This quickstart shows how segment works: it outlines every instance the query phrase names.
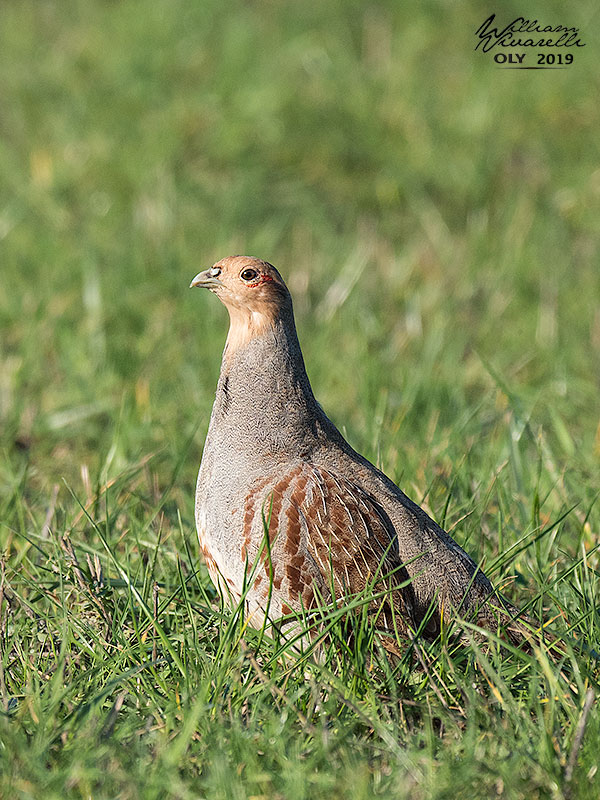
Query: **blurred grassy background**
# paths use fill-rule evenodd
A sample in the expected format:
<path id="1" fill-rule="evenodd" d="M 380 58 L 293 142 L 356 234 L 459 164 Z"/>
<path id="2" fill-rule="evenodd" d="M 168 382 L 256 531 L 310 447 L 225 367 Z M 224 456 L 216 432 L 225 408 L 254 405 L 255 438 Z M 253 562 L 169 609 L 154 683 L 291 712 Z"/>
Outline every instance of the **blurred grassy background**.
<path id="1" fill-rule="evenodd" d="M 15 439 L 31 443 L 30 459 L 46 463 L 40 473 L 51 481 L 78 471 L 81 460 L 96 466 L 114 443 L 114 467 L 158 447 L 176 455 L 198 422 L 197 446 L 185 469 L 191 482 L 210 406 L 227 319 L 213 299 L 186 289 L 196 270 L 231 252 L 255 253 L 279 265 L 294 293 L 309 371 L 325 406 L 363 448 L 369 444 L 369 410 L 383 406 L 389 418 L 401 412 L 416 444 L 436 409 L 443 425 L 454 426 L 462 406 L 484 401 L 494 413 L 493 383 L 477 354 L 496 366 L 543 423 L 555 409 L 568 424 L 573 453 L 590 452 L 596 434 L 600 324 L 597 247 L 600 210 L 599 105 L 592 6 L 581 5 L 567 14 L 588 43 L 568 70 L 537 73 L 502 72 L 473 46 L 481 12 L 477 4 L 254 3 L 100 2 L 5 2 L 1 29 L 2 141 L 0 154 L 2 263 L 2 426 L 8 448 Z M 538 5 L 540 19 L 565 16 L 561 6 Z"/>
<path id="2" fill-rule="evenodd" d="M 177 512 L 187 533 L 193 529 L 193 489 L 226 333 L 226 312 L 212 296 L 186 288 L 195 273 L 224 255 L 249 252 L 277 264 L 292 290 L 307 367 L 318 399 L 351 441 L 449 526 L 470 513 L 455 535 L 477 557 L 493 558 L 526 529 L 545 524 L 576 503 L 578 511 L 553 549 L 535 551 L 538 575 L 598 542 L 591 510 L 600 472 L 600 271 L 597 258 L 600 227 L 600 81 L 597 7 L 592 3 L 503 3 L 499 22 L 525 13 L 547 24 L 576 25 L 585 44 L 569 69 L 538 72 L 501 71 L 475 47 L 474 31 L 491 12 L 475 2 L 320 2 L 131 0 L 4 0 L 0 13 L 0 391 L 2 542 L 17 568 L 26 554 L 18 534 L 36 537 L 58 484 L 57 526 L 77 509 L 63 482 L 81 497 L 150 456 L 147 493 L 164 494 L 164 525 L 178 533 Z M 523 581 L 531 581 L 531 564 L 516 562 Z"/>

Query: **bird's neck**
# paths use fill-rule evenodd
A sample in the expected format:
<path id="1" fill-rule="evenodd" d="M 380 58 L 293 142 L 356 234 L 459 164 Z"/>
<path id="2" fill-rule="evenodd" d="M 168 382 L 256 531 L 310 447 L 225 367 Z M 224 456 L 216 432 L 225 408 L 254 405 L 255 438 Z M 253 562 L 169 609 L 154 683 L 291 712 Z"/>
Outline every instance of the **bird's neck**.
<path id="1" fill-rule="evenodd" d="M 232 436 L 239 437 L 238 447 L 271 454 L 300 446 L 310 449 L 310 442 L 321 417 L 326 418 L 315 400 L 306 371 L 296 332 L 292 313 L 261 324 L 260 329 L 246 339 L 248 328 L 232 324 L 225 349 L 212 417 L 211 427 L 228 429 Z"/>
<path id="2" fill-rule="evenodd" d="M 224 352 L 224 362 L 233 359 L 237 353 L 244 350 L 254 340 L 264 336 L 281 321 L 276 306 L 271 304 L 263 303 L 258 311 L 235 305 L 227 305 L 230 318 L 230 325 Z M 294 328 L 293 313 L 290 313 L 292 327 Z"/>

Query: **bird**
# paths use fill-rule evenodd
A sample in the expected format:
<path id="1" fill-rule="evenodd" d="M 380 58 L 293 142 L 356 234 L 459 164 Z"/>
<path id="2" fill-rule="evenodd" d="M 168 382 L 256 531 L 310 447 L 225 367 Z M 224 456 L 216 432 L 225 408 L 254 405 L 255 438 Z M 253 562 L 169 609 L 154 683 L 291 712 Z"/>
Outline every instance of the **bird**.
<path id="1" fill-rule="evenodd" d="M 497 632 L 501 621 L 509 642 L 523 641 L 525 628 L 516 618 L 519 613 L 494 587 L 483 571 L 449 534 L 387 476 L 350 446 L 313 396 L 297 334 L 291 295 L 279 271 L 266 260 L 238 255 L 224 258 L 194 277 L 189 287 L 204 287 L 217 296 L 229 313 L 230 323 L 196 487 L 195 516 L 200 547 L 212 582 L 226 600 L 245 603 L 248 623 L 260 629 L 267 620 L 305 616 L 321 604 L 368 593 L 368 610 L 388 651 L 401 653 L 400 642 L 413 640 L 417 630 L 428 640 L 438 636 L 447 618 L 470 615 L 475 625 Z"/>

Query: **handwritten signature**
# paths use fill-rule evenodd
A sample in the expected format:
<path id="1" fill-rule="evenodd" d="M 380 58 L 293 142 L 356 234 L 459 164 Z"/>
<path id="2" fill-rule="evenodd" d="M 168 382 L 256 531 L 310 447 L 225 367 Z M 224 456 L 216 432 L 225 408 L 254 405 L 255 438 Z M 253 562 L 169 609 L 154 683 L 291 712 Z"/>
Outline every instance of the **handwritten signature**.
<path id="1" fill-rule="evenodd" d="M 522 17 L 518 17 L 502 29 L 491 27 L 496 15 L 492 14 L 478 29 L 476 33 L 479 37 L 475 50 L 480 48 L 484 52 L 488 52 L 498 45 L 505 47 L 581 47 L 586 45 L 578 38 L 580 29 L 573 27 L 566 27 L 561 25 L 542 27 L 537 20 L 527 20 Z M 519 37 L 518 34 L 551 34 L 559 36 L 545 38 Z"/>

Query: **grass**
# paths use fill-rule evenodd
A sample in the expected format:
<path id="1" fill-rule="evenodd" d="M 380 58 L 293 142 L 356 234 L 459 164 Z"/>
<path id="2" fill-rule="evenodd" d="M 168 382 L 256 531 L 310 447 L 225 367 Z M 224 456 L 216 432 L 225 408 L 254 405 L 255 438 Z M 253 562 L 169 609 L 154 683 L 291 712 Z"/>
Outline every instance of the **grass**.
<path id="1" fill-rule="evenodd" d="M 527 13 L 551 24 L 578 25 L 586 45 L 568 70 L 502 73 L 474 47 L 473 32 L 485 18 L 476 3 L 238 2 L 5 0 L 0 31 L 1 137 L 0 444 L 0 796 L 14 798 L 294 798 L 598 797 L 600 730 L 596 706 L 583 721 L 587 689 L 598 691 L 599 597 L 599 476 L 600 273 L 597 263 L 600 210 L 597 12 L 593 4 L 530 3 Z M 411 653 L 395 667 L 383 657 L 358 617 L 353 649 L 344 649 L 342 624 L 332 621 L 333 646 L 318 660 L 287 656 L 279 644 L 245 629 L 240 615 L 221 608 L 198 552 L 193 525 L 194 485 L 226 331 L 226 314 L 213 297 L 186 289 L 198 269 L 231 252 L 252 252 L 280 266 L 292 290 L 308 371 L 321 403 L 351 441 L 446 526 L 514 601 L 568 639 L 567 653 L 555 664 L 542 647 L 530 657 L 495 646 L 456 649 L 448 638 L 423 649 L 424 668 Z M 510 2 L 498 17 L 525 13 Z"/>

